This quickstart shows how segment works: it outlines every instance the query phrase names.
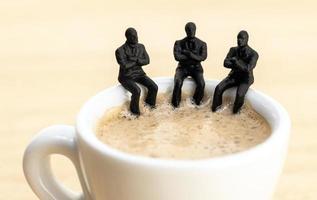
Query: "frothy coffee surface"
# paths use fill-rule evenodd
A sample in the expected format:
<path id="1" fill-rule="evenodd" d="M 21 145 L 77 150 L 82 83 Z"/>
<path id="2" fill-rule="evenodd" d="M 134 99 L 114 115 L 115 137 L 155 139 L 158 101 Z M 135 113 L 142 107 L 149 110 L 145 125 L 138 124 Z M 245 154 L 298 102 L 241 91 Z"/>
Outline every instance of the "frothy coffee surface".
<path id="1" fill-rule="evenodd" d="M 174 159 L 201 159 L 233 153 L 245 150 L 262 142 L 270 136 L 271 132 L 271 128 L 264 118 L 253 109 L 250 104 L 246 102 L 239 114 L 232 114 L 232 100 L 225 99 L 222 108 L 215 113 L 211 112 L 211 104 L 210 99 L 205 99 L 203 104 L 198 107 L 192 104 L 188 95 L 183 95 L 182 102 L 179 108 L 175 109 L 170 105 L 170 96 L 165 94 L 159 94 L 157 100 L 157 109 L 151 110 L 140 102 L 141 116 L 136 118 L 130 115 L 128 110 L 129 102 L 119 107 L 108 110 L 98 124 L 96 132 L 98 137 L 101 141 L 114 148 L 128 153 L 146 156 L 155 158 Z"/>

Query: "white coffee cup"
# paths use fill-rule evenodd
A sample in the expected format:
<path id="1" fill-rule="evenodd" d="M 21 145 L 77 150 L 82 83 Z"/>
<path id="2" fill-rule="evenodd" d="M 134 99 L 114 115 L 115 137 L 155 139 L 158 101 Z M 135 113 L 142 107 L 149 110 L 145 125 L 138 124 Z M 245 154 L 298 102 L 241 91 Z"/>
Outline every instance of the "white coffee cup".
<path id="1" fill-rule="evenodd" d="M 290 132 L 290 120 L 288 114 L 280 104 L 266 95 L 252 89 L 248 91 L 246 98 L 258 113 L 262 115 L 269 123 L 272 129 L 272 135 L 264 142 L 256 146 L 241 152 L 203 160 L 170 160 L 158 159 L 128 154 L 112 148 L 99 141 L 94 134 L 97 121 L 102 117 L 107 109 L 119 105 L 130 99 L 130 94 L 118 85 L 103 91 L 90 99 L 82 108 L 77 119 L 76 127 L 64 125 L 54 125 L 43 130 L 33 140 L 26 149 L 23 162 L 24 172 L 27 180 L 33 190 L 40 199 L 61 200 L 75 200 L 79 199 L 94 200 L 267 200 L 272 199 L 273 194 L 285 160 Z M 69 158 L 74 164 L 78 174 L 83 191 L 80 195 L 73 192 L 58 183 L 52 174 L 49 161 L 52 154 L 60 154 Z M 159 85 L 159 92 L 172 91 L 173 83 L 173 78 L 155 78 L 155 82 Z M 218 82 L 208 80 L 206 84 L 206 95 L 210 95 Z M 195 85 L 191 80 L 185 80 L 182 91 L 192 91 Z M 235 88 L 225 92 L 225 96 L 235 96 Z"/>

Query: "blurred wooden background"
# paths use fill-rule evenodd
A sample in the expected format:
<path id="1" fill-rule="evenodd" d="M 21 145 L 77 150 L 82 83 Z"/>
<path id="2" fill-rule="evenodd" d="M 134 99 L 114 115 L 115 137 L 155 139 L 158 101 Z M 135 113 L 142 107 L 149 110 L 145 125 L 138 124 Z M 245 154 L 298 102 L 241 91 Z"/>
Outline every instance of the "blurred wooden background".
<path id="1" fill-rule="evenodd" d="M 33 136 L 41 129 L 53 124 L 74 124 L 76 115 L 83 103 L 90 97 L 99 91 L 117 83 L 118 66 L 115 61 L 114 50 L 124 42 L 124 30 L 131 25 L 139 31 L 139 41 L 145 45 L 151 58 L 151 63 L 144 70 L 151 76 L 173 76 L 176 65 L 172 55 L 172 48 L 175 40 L 185 36 L 184 26 L 187 21 L 194 21 L 197 26 L 197 36 L 208 43 L 209 58 L 203 63 L 206 79 L 222 79 L 228 72 L 222 65 L 225 56 L 230 47 L 236 45 L 236 35 L 240 29 L 246 29 L 250 35 L 250 46 L 259 52 L 260 58 L 255 71 L 255 83 L 252 87 L 270 95 L 286 107 L 292 118 L 292 134 L 287 161 L 276 192 L 275 200 L 317 200 L 317 130 L 316 126 L 317 84 L 316 76 L 317 50 L 317 3 L 313 1 L 250 1 L 209 1 L 195 0 L 183 1 L 179 0 L 137 1 L 108 1 L 94 0 L 90 1 L 76 0 L 63 1 L 23 0 L 1 0 L 0 5 L 0 98 L 0 135 L 0 199 L 21 200 L 37 199 L 25 181 L 22 170 L 22 156 L 25 148 Z M 76 190 L 80 189 L 73 166 L 68 160 L 60 156 L 53 156 L 53 168 L 57 177 L 66 185 Z"/>

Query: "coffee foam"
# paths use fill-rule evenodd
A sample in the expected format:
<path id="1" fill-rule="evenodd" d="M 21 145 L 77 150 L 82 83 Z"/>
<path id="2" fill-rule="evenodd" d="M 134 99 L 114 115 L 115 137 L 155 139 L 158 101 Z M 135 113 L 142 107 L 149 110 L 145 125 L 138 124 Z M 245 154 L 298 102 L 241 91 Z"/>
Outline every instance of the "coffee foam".
<path id="1" fill-rule="evenodd" d="M 179 108 L 175 109 L 170 105 L 170 94 L 159 94 L 157 100 L 157 109 L 151 110 L 140 102 L 141 116 L 137 118 L 130 114 L 129 109 L 129 101 L 122 106 L 113 108 L 107 111 L 98 124 L 96 134 L 99 139 L 106 144 L 112 147 L 128 153 L 158 158 L 173 159 L 201 159 L 243 151 L 262 142 L 269 137 L 271 130 L 269 125 L 262 116 L 253 109 L 249 103 L 246 103 L 239 114 L 232 114 L 232 100 L 224 99 L 223 107 L 214 113 L 210 111 L 211 101 L 210 97 L 205 98 L 200 106 L 194 105 L 189 95 L 184 94 Z"/>

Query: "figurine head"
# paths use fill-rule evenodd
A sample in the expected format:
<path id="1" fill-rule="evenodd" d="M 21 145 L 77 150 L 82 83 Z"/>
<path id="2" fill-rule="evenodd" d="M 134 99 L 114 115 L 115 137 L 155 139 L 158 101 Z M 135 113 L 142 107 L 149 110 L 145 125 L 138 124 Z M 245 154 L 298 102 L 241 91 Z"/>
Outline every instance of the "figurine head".
<path id="1" fill-rule="evenodd" d="M 196 25 L 192 22 L 190 22 L 186 24 L 185 29 L 187 36 L 187 37 L 191 39 L 195 37 L 196 29 Z"/>
<path id="2" fill-rule="evenodd" d="M 127 29 L 125 33 L 125 34 L 127 41 L 128 44 L 134 45 L 138 43 L 138 38 L 137 31 L 133 28 L 131 27 Z"/>
<path id="3" fill-rule="evenodd" d="M 248 42 L 249 36 L 247 32 L 248 31 L 241 30 L 243 31 L 240 31 L 237 37 L 237 42 L 239 47 L 244 47 L 248 45 Z"/>

